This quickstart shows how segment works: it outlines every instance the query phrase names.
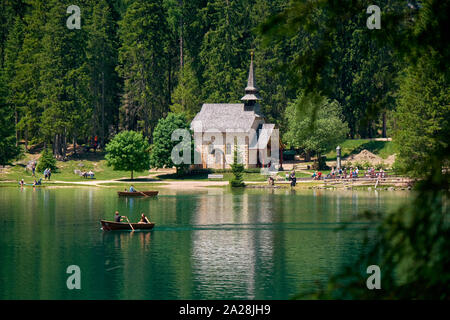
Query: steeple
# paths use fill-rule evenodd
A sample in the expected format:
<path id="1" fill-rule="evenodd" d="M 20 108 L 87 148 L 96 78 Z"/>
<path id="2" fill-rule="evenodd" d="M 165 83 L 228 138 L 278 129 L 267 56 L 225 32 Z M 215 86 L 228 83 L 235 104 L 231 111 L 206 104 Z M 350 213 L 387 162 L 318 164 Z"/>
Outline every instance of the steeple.
<path id="1" fill-rule="evenodd" d="M 253 107 L 259 99 L 260 101 L 261 99 L 258 94 L 259 90 L 255 84 L 253 65 L 253 51 L 251 51 L 251 60 L 248 79 L 247 87 L 245 89 L 245 95 L 240 99 L 245 102 L 244 103 L 246 107 Z"/>

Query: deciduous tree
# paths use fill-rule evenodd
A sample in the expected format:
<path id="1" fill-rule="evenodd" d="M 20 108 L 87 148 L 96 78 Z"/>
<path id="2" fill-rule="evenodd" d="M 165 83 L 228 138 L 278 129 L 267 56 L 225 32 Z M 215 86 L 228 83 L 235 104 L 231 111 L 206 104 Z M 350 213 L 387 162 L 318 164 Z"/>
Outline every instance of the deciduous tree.
<path id="1" fill-rule="evenodd" d="M 112 166 L 114 170 L 131 171 L 131 179 L 133 179 L 133 171 L 140 171 L 149 169 L 149 162 L 150 158 L 149 151 L 149 145 L 145 138 L 140 133 L 133 131 L 123 131 L 115 136 L 106 146 L 106 151 L 107 153 L 105 157 L 107 161 L 108 166 Z"/>

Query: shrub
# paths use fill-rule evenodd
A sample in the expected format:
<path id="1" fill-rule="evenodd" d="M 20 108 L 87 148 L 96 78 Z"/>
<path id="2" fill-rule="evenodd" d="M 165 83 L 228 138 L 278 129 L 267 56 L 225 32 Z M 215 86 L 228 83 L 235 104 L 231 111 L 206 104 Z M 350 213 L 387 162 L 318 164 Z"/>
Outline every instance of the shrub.
<path id="1" fill-rule="evenodd" d="M 36 170 L 40 172 L 45 170 L 45 169 L 49 168 L 53 171 L 57 169 L 56 164 L 56 160 L 53 156 L 51 152 L 46 148 L 43 152 L 40 158 L 39 158 Z"/>

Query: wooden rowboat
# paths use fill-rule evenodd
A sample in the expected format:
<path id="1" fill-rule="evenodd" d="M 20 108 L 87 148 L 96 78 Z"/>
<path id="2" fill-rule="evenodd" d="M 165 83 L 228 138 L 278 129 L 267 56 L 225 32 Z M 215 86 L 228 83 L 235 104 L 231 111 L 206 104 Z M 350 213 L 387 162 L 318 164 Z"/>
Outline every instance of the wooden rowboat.
<path id="1" fill-rule="evenodd" d="M 159 191 L 148 191 L 130 192 L 118 191 L 119 198 L 121 196 L 131 197 L 148 196 L 155 196 L 157 195 Z"/>
<path id="2" fill-rule="evenodd" d="M 100 220 L 101 224 L 102 224 L 102 228 L 104 231 L 121 230 L 132 230 L 129 223 L 117 222 L 112 221 Z M 131 224 L 135 230 L 151 230 L 156 225 L 153 223 L 131 223 Z"/>

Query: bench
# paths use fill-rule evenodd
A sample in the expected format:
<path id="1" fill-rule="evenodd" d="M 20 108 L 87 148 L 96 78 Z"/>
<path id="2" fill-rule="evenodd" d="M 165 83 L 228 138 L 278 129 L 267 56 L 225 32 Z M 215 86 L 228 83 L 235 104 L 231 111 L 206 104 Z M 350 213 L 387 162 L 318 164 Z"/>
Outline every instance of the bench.
<path id="1" fill-rule="evenodd" d="M 208 174 L 208 179 L 223 179 L 223 174 Z"/>

